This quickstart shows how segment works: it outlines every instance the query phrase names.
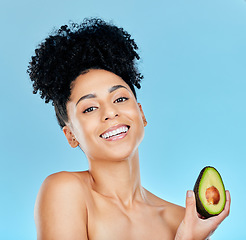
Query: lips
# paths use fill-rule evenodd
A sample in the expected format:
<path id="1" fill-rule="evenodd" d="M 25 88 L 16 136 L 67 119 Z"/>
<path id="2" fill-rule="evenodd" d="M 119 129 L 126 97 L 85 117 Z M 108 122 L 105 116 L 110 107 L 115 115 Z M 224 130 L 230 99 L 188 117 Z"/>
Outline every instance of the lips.
<path id="1" fill-rule="evenodd" d="M 127 125 L 120 124 L 112 127 L 111 127 L 101 134 L 100 137 L 106 140 L 115 140 L 120 139 L 126 136 L 127 133 L 130 127 Z"/>

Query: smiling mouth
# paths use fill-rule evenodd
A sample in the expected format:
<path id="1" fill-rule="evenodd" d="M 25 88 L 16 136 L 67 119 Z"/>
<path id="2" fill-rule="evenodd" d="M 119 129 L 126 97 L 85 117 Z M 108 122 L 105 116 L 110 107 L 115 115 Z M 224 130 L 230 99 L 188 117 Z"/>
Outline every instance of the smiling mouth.
<path id="1" fill-rule="evenodd" d="M 106 132 L 100 135 L 101 138 L 109 140 L 111 139 L 113 140 L 115 138 L 121 137 L 121 138 L 125 136 L 128 131 L 130 127 L 131 126 L 124 125 L 122 126 L 121 126 L 113 130 L 106 131 Z"/>

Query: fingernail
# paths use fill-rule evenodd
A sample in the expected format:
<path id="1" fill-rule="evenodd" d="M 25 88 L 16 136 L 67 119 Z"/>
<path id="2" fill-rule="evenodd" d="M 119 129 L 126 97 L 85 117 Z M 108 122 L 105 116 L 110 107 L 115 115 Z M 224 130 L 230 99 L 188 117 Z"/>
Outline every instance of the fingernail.
<path id="1" fill-rule="evenodd" d="M 193 195 L 193 191 L 192 190 L 188 190 L 187 193 L 187 197 L 192 197 Z"/>

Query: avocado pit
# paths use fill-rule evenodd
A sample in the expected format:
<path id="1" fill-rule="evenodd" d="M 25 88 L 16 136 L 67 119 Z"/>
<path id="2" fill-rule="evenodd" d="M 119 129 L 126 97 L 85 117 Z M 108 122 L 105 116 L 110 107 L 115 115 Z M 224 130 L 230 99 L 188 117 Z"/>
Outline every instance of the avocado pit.
<path id="1" fill-rule="evenodd" d="M 208 204 L 212 204 L 214 205 L 218 204 L 220 200 L 220 196 L 219 192 L 217 188 L 213 186 L 210 187 L 206 189 L 206 193 L 205 193 Z"/>

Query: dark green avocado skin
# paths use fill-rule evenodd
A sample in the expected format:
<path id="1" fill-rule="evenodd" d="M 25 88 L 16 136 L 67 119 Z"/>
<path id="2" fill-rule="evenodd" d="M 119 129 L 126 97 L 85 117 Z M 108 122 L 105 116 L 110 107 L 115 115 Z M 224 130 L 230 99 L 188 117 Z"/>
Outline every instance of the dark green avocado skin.
<path id="1" fill-rule="evenodd" d="M 207 166 L 203 168 L 200 173 L 198 177 L 194 186 L 193 192 L 194 190 L 196 200 L 196 204 L 197 212 L 202 216 L 205 218 L 210 218 L 210 217 L 218 215 L 219 214 L 214 214 L 214 215 L 207 212 L 205 208 L 204 208 L 202 203 L 199 197 L 199 187 L 200 181 L 206 168 L 213 168 L 217 171 L 214 167 L 208 166 Z"/>

